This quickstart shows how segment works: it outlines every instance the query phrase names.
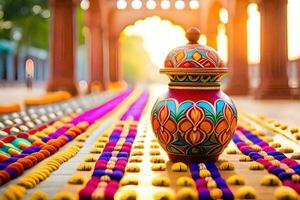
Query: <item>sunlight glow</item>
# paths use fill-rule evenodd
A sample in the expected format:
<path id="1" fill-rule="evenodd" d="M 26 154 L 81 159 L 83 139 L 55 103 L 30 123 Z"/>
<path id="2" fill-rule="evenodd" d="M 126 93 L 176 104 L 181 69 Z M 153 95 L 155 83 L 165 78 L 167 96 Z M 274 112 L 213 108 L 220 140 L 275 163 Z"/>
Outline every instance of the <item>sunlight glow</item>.
<path id="1" fill-rule="evenodd" d="M 206 35 L 202 34 L 201 33 L 199 40 L 199 44 L 203 45 L 207 45 L 207 39 Z"/>
<path id="2" fill-rule="evenodd" d="M 148 0 L 146 4 L 146 7 L 151 10 L 155 9 L 156 5 L 156 4 L 155 0 Z"/>
<path id="3" fill-rule="evenodd" d="M 125 9 L 127 6 L 127 1 L 125 0 L 118 0 L 117 3 L 117 8 L 121 10 Z"/>
<path id="4" fill-rule="evenodd" d="M 259 64 L 260 62 L 260 14 L 258 10 L 258 7 L 256 3 L 252 3 L 248 5 L 248 11 L 247 9 L 248 14 L 247 27 L 247 41 L 248 59 L 248 63 L 251 64 Z"/>
<path id="5" fill-rule="evenodd" d="M 228 59 L 228 39 L 226 33 L 226 28 L 224 24 L 219 24 L 218 27 L 217 44 L 217 50 L 220 56 L 225 63 L 227 63 Z"/>
<path id="6" fill-rule="evenodd" d="M 223 8 L 221 8 L 219 12 L 219 17 L 221 22 L 225 24 L 229 23 L 228 22 L 229 16 L 228 18 L 228 13 L 227 9 Z"/>
<path id="7" fill-rule="evenodd" d="M 299 10 L 300 6 L 300 1 L 298 0 L 288 0 L 288 56 L 289 60 L 294 60 L 300 58 L 300 14 Z"/>
<path id="8" fill-rule="evenodd" d="M 189 5 L 191 9 L 195 10 L 199 8 L 200 4 L 198 0 L 190 0 Z"/>
<path id="9" fill-rule="evenodd" d="M 161 20 L 158 16 L 154 16 L 144 19 L 146 20 L 138 20 L 133 26 L 129 26 L 125 28 L 122 34 L 126 36 L 136 35 L 142 37 L 143 41 L 143 45 L 148 53 L 154 65 L 160 68 L 164 66 L 164 61 L 166 56 L 170 50 L 176 47 L 183 45 L 187 43 L 185 36 L 185 32 L 183 28 L 177 25 L 173 25 L 170 21 L 166 20 Z"/>
<path id="10" fill-rule="evenodd" d="M 165 10 L 170 8 L 170 1 L 168 0 L 162 0 L 161 3 L 161 8 Z"/>
<path id="11" fill-rule="evenodd" d="M 184 9 L 185 5 L 185 2 L 182 0 L 176 0 L 175 3 L 175 8 L 179 10 L 180 10 Z"/>
<path id="12" fill-rule="evenodd" d="M 142 3 L 141 0 L 133 0 L 131 4 L 132 8 L 137 10 L 141 8 L 142 7 Z"/>

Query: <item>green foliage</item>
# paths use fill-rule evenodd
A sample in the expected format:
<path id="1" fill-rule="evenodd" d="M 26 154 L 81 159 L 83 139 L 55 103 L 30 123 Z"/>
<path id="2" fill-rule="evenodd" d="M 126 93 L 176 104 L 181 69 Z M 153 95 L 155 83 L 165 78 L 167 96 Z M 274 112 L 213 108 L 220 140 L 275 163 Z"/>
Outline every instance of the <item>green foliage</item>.
<path id="1" fill-rule="evenodd" d="M 123 38 L 122 37 L 121 52 L 121 61 L 124 73 L 124 77 L 127 82 L 133 84 L 137 82 L 147 82 L 149 79 L 149 70 L 150 66 L 148 65 L 152 65 L 149 57 L 143 46 L 143 41 L 141 37 L 135 36 L 127 36 Z"/>
<path id="2" fill-rule="evenodd" d="M 78 40 L 78 44 L 80 45 L 84 44 L 85 40 L 83 32 L 84 22 L 84 11 L 78 6 L 76 10 L 77 18 L 77 26 Z"/>
<path id="3" fill-rule="evenodd" d="M 12 34 L 15 29 L 19 30 L 21 34 L 21 38 L 17 42 L 17 48 L 24 46 L 33 46 L 46 49 L 48 48 L 49 22 L 49 11 L 48 0 L 0 0 L 0 9 L 3 14 L 2 18 L 0 19 L 0 38 L 4 39 L 13 40 Z M 1 25 L 6 22 L 11 23 L 11 27 L 7 28 L 3 28 Z"/>

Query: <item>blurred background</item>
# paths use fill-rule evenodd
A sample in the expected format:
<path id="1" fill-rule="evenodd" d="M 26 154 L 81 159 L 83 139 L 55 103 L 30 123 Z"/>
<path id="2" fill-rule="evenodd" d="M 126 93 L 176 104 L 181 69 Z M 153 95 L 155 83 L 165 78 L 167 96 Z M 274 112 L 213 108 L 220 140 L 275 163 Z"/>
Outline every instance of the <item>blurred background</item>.
<path id="1" fill-rule="evenodd" d="M 86 87 L 93 82 L 99 81 L 103 89 L 112 82 L 122 82 L 123 80 L 132 85 L 139 83 L 145 84 L 162 82 L 167 84 L 167 78 L 158 74 L 158 69 L 163 67 L 165 57 L 171 49 L 186 43 L 185 30 L 191 26 L 197 26 L 201 31 L 200 44 L 209 45 L 216 49 L 231 71 L 229 78 L 224 80 L 225 90 L 227 83 L 229 93 L 240 95 L 251 95 L 256 88 L 266 88 L 269 84 L 262 84 L 262 80 L 267 79 L 276 82 L 278 74 L 273 76 L 270 71 L 276 71 L 283 76 L 283 81 L 278 81 L 284 89 L 292 91 L 276 97 L 298 98 L 299 94 L 300 60 L 300 0 L 253 1 L 243 0 L 75 0 L 0 0 L 0 82 L 1 88 L 26 85 L 50 90 L 67 89 L 72 86 L 63 87 L 64 83 L 53 84 L 60 76 L 64 76 L 57 68 L 74 69 L 65 71 L 70 74 L 68 82 L 73 81 L 76 87 Z M 65 48 L 59 44 L 69 44 L 68 38 L 71 38 L 72 45 Z M 276 18 L 276 12 L 285 17 Z M 261 94 L 258 98 L 273 96 Z M 274 66 L 269 72 L 263 70 Z M 261 44 L 264 50 L 268 53 L 261 52 Z M 66 54 L 59 59 L 58 54 Z M 67 23 L 70 18 L 74 23 Z M 274 47 L 282 50 L 273 51 Z M 271 65 L 266 67 L 262 70 L 264 65 Z M 273 84 L 272 88 L 279 88 Z M 27 81 L 32 78 L 32 83 Z"/>

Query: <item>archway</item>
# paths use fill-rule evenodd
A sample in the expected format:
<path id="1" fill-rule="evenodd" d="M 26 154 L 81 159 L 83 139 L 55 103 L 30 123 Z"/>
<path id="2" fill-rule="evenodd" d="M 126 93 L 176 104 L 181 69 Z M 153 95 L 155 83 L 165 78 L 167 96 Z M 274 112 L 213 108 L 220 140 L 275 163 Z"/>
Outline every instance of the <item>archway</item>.
<path id="1" fill-rule="evenodd" d="M 166 81 L 163 76 L 158 76 L 158 69 L 163 67 L 165 57 L 170 50 L 178 46 L 183 45 L 188 41 L 185 38 L 185 32 L 183 27 L 179 25 L 176 25 L 168 19 L 162 19 L 157 16 L 154 16 L 140 19 L 129 25 L 123 29 L 120 35 L 120 41 L 121 45 L 119 49 L 120 55 L 120 65 L 123 69 L 125 81 L 132 83 L 130 76 L 134 77 L 134 81 L 145 82 L 153 82 Z M 203 34 L 200 42 L 205 43 L 206 41 L 205 36 Z M 134 76 L 131 72 L 140 73 L 138 76 Z M 139 61 L 136 59 L 143 58 Z"/>

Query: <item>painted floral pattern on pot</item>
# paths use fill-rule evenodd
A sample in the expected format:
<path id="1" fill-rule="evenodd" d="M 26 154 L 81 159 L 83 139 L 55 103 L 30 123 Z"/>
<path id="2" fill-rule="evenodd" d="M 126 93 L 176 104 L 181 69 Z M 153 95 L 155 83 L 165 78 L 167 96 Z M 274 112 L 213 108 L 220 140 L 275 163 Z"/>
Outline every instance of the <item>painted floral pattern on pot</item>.
<path id="1" fill-rule="evenodd" d="M 163 100 L 158 100 L 154 106 L 152 113 L 152 127 L 160 143 L 165 150 L 174 154 L 192 155 L 211 156 L 220 154 L 231 139 L 237 124 L 237 112 L 235 107 L 232 102 L 227 102 L 221 99 L 215 101 L 214 105 L 204 100 L 201 100 L 197 102 L 193 102 L 188 100 L 179 104 L 176 99 L 165 99 Z"/>
<path id="2" fill-rule="evenodd" d="M 153 130 L 161 145 L 167 153 L 170 159 L 175 162 L 184 162 L 188 163 L 199 162 L 215 162 L 233 136 L 235 130 L 237 125 L 237 112 L 233 103 L 227 95 L 221 91 L 221 79 L 228 73 L 228 69 L 216 51 L 210 47 L 205 46 L 198 43 L 200 32 L 197 28 L 190 28 L 186 33 L 188 44 L 176 48 L 170 51 L 166 58 L 164 68 L 160 69 L 161 74 L 165 74 L 169 77 L 170 81 L 168 85 L 169 90 L 159 98 L 152 109 L 151 118 L 151 122 Z"/>

